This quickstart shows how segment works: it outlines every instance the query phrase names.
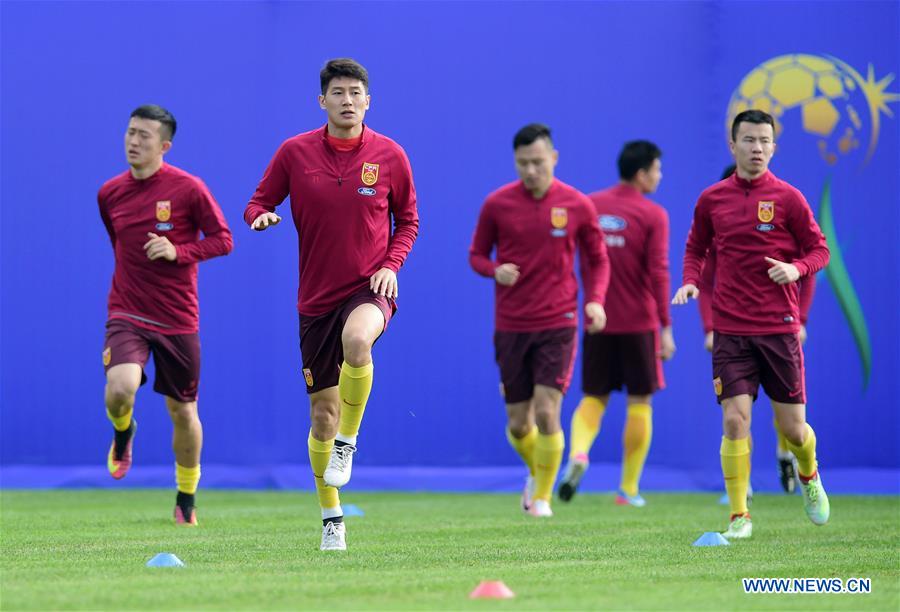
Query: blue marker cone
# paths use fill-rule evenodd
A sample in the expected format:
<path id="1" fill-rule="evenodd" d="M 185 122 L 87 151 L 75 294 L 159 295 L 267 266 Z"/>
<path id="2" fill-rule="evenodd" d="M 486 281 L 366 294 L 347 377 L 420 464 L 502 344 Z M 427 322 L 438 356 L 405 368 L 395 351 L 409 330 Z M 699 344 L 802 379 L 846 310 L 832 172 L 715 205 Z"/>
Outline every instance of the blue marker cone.
<path id="1" fill-rule="evenodd" d="M 723 505 L 729 505 L 730 503 L 729 498 L 727 492 L 720 497 L 718 504 Z"/>
<path id="2" fill-rule="evenodd" d="M 365 516 L 364 511 L 356 505 L 352 504 L 345 504 L 341 506 L 345 517 L 352 516 Z"/>
<path id="3" fill-rule="evenodd" d="M 696 547 L 711 546 L 727 546 L 731 543 L 718 532 L 705 532 L 695 541 L 691 544 Z"/>
<path id="4" fill-rule="evenodd" d="M 186 565 L 176 555 L 169 553 L 159 553 L 149 560 L 146 564 L 147 567 L 183 567 Z"/>

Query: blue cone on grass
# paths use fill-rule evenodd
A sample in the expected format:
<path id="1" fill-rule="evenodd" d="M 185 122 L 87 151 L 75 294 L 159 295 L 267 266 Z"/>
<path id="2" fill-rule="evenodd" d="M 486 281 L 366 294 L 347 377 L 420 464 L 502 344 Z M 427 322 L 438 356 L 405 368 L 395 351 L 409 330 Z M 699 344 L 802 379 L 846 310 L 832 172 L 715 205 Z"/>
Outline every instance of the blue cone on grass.
<path id="1" fill-rule="evenodd" d="M 186 565 L 177 556 L 171 553 L 159 553 L 149 560 L 146 564 L 147 567 L 183 567 Z"/>
<path id="2" fill-rule="evenodd" d="M 730 545 L 730 542 L 718 532 L 706 532 L 693 542 L 693 546 L 697 547 Z"/>

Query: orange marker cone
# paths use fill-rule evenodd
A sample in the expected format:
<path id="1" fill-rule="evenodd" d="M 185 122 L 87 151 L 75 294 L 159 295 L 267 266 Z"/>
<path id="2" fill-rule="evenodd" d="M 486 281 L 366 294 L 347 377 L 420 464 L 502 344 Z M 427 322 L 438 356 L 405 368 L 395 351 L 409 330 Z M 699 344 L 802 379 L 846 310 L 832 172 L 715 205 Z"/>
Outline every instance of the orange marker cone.
<path id="1" fill-rule="evenodd" d="M 482 581 L 468 596 L 472 599 L 480 598 L 487 599 L 506 599 L 515 597 L 515 594 L 505 585 L 503 581 Z"/>

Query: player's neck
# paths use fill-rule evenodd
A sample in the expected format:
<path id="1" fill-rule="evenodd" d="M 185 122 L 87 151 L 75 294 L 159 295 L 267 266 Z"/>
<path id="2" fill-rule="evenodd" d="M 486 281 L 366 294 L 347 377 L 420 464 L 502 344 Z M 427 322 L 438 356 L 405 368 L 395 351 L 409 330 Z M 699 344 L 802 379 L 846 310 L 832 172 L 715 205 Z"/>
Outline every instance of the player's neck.
<path id="1" fill-rule="evenodd" d="M 329 121 L 327 128 L 328 134 L 335 138 L 344 139 L 348 139 L 357 138 L 361 136 L 363 129 L 363 124 L 361 123 L 348 128 L 343 128 L 335 125 Z"/>
<path id="2" fill-rule="evenodd" d="M 621 184 L 632 188 L 642 195 L 645 195 L 649 193 L 649 191 L 645 190 L 643 186 L 639 181 L 635 180 L 621 180 Z"/>
<path id="3" fill-rule="evenodd" d="M 754 174 L 748 172 L 738 167 L 736 171 L 737 176 L 740 178 L 751 182 L 763 176 L 768 170 L 768 168 L 764 168 L 763 170 L 758 173 Z"/>
<path id="4" fill-rule="evenodd" d="M 160 170 L 163 164 L 161 156 L 159 159 L 146 166 L 136 167 L 138 166 L 131 166 L 130 171 L 133 177 L 138 180 L 143 180 L 148 178 Z"/>

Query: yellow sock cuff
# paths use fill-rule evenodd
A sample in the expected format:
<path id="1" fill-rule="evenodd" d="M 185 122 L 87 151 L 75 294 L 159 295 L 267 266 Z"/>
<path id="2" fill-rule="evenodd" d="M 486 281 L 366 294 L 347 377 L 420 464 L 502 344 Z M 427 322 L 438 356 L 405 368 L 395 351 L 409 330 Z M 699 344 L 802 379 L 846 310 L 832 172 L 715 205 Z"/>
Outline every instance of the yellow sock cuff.
<path id="1" fill-rule="evenodd" d="M 342 373 L 347 376 L 353 378 L 364 378 L 373 374 L 374 369 L 373 362 L 367 364 L 359 367 L 350 366 L 345 360 L 342 364 L 341 369 Z"/>
<path id="2" fill-rule="evenodd" d="M 311 451 L 318 452 L 326 452 L 330 453 L 334 445 L 334 439 L 326 441 L 320 441 L 313 437 L 311 430 L 308 436 L 308 447 Z"/>
<path id="3" fill-rule="evenodd" d="M 124 431 L 129 428 L 133 414 L 133 408 L 123 415 L 116 417 L 111 414 L 108 407 L 106 411 L 108 419 L 112 422 L 114 428 L 118 431 Z"/>
<path id="4" fill-rule="evenodd" d="M 516 438 L 508 427 L 506 429 L 506 434 L 508 442 L 516 449 L 519 445 L 525 445 L 533 442 L 538 434 L 538 430 L 535 424 L 526 435 L 521 438 Z"/>
<path id="5" fill-rule="evenodd" d="M 751 453 L 750 452 L 749 441 L 749 437 L 733 440 L 727 438 L 723 436 L 720 450 L 720 454 L 724 456 L 739 456 Z"/>
<path id="6" fill-rule="evenodd" d="M 652 411 L 652 408 L 650 404 L 644 404 L 636 403 L 634 404 L 628 404 L 627 411 L 628 415 L 650 415 Z"/>
<path id="7" fill-rule="evenodd" d="M 599 429 L 599 425 L 605 410 L 605 406 L 599 398 L 592 396 L 584 396 L 575 411 L 575 416 L 581 419 L 586 426 L 593 430 Z"/>
<path id="8" fill-rule="evenodd" d="M 186 467 L 182 466 L 176 462 L 175 467 L 177 488 L 179 492 L 195 495 L 201 475 L 200 464 L 193 467 Z"/>
<path id="9" fill-rule="evenodd" d="M 537 433 L 537 438 L 535 442 L 535 451 L 561 451 L 564 449 L 565 443 L 564 435 L 562 431 L 548 435 Z"/>

